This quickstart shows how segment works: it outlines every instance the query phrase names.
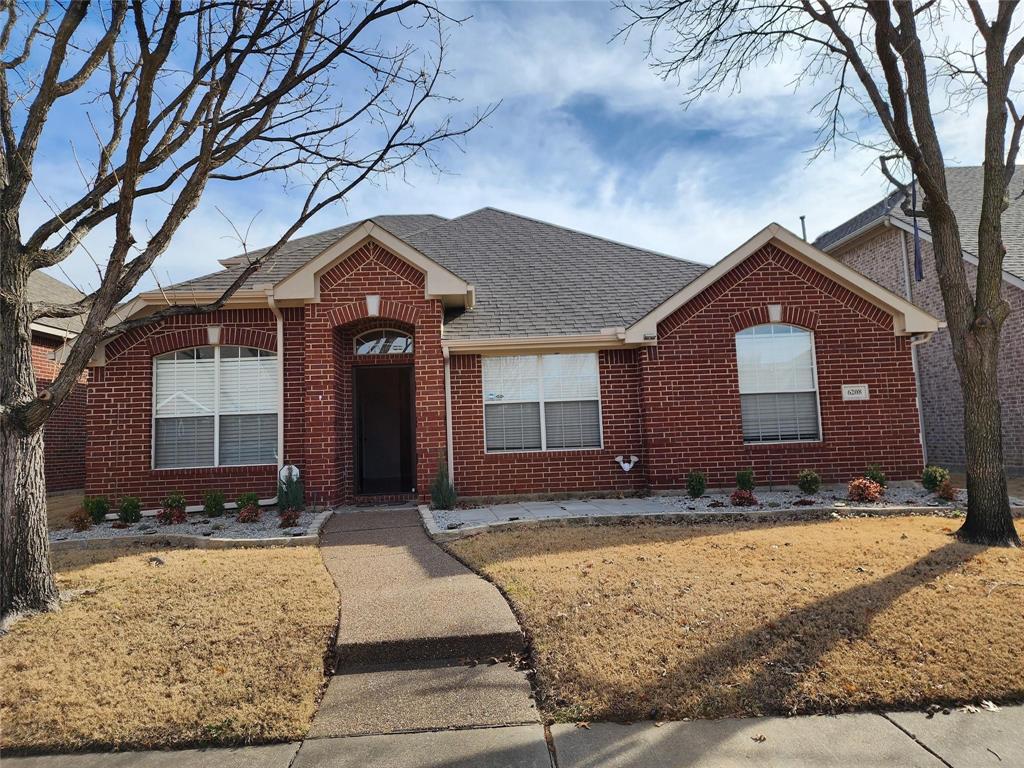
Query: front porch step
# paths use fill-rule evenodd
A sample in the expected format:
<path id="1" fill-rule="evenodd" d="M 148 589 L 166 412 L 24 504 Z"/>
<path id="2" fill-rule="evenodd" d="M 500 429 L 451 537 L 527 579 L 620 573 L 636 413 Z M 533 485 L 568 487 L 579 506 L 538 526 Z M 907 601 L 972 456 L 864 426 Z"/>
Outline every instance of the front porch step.
<path id="1" fill-rule="evenodd" d="M 539 718 L 525 674 L 505 664 L 466 666 L 450 663 L 442 663 L 426 667 L 411 665 L 365 668 L 332 677 L 310 730 L 309 738 L 350 736 L 459 728 L 490 727 L 539 723 Z"/>
<path id="2" fill-rule="evenodd" d="M 336 651 L 339 672 L 354 664 L 390 664 L 398 662 L 466 658 L 485 659 L 523 652 L 525 640 L 512 611 L 496 588 L 455 560 L 425 535 L 417 511 L 389 509 L 337 514 L 329 520 L 320 537 L 323 557 L 340 593 L 341 615 Z"/>

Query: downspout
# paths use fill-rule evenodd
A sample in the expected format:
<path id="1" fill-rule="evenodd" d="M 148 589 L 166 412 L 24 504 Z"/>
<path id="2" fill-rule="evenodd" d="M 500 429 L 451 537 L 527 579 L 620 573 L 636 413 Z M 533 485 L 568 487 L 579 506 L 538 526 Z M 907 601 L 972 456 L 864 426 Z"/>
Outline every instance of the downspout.
<path id="1" fill-rule="evenodd" d="M 280 482 L 281 472 L 284 465 L 284 373 L 285 369 L 284 362 L 284 320 L 283 315 L 272 294 L 268 292 L 267 297 L 269 306 L 276 318 L 278 391 L 277 426 L 278 437 L 277 464 L 277 482 Z M 277 503 L 277 494 L 275 494 L 273 503 Z M 279 487 L 275 482 L 275 488 Z"/>
<path id="2" fill-rule="evenodd" d="M 917 350 L 917 346 L 930 340 L 932 333 L 927 333 L 922 339 L 916 336 L 911 338 L 911 348 L 912 364 L 915 380 L 916 401 L 918 410 L 919 430 L 919 436 L 924 464 L 928 465 L 928 454 L 923 413 L 923 404 L 921 392 L 921 381 Z M 905 293 L 905 298 L 912 303 L 912 295 L 909 265 L 909 254 L 906 241 L 907 233 L 899 230 L 900 234 Z"/>
<path id="3" fill-rule="evenodd" d="M 450 485 L 455 488 L 453 444 L 452 405 L 450 363 L 450 353 L 448 347 L 442 346 L 444 369 L 445 407 L 446 429 L 446 446 L 447 466 Z"/>

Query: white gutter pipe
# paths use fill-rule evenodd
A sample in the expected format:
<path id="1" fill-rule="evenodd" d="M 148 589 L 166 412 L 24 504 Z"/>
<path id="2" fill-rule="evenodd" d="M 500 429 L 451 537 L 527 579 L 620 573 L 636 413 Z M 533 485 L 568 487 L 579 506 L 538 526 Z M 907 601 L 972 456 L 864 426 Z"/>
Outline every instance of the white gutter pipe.
<path id="1" fill-rule="evenodd" d="M 268 293 L 265 299 L 270 306 L 270 310 L 278 320 L 278 479 L 281 480 L 281 471 L 285 464 L 285 316 L 278 305 L 273 299 L 273 295 Z M 274 502 L 279 499 L 274 494 Z M 278 487 L 275 482 L 273 487 Z"/>
<path id="2" fill-rule="evenodd" d="M 453 443 L 452 404 L 450 364 L 450 353 L 448 347 L 442 347 L 444 367 L 446 433 L 446 445 L 447 465 L 450 484 L 455 487 Z"/>
<path id="3" fill-rule="evenodd" d="M 918 410 L 919 430 L 919 438 L 922 449 L 923 464 L 928 465 L 928 453 L 923 412 L 923 402 L 921 392 L 921 381 L 917 350 L 916 347 L 930 340 L 933 333 L 923 334 L 923 338 L 915 335 L 911 339 L 912 366 L 914 370 L 916 402 Z M 912 303 L 912 294 L 910 277 L 909 256 L 907 245 L 907 233 L 898 229 L 900 234 L 905 293 L 905 298 Z"/>

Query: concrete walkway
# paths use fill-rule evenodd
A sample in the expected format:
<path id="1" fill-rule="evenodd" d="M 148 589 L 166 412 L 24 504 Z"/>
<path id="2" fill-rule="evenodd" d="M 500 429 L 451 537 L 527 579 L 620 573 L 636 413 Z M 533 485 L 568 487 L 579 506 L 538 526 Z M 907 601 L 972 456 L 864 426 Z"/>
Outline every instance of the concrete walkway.
<path id="1" fill-rule="evenodd" d="M 571 724 L 551 726 L 553 750 L 549 752 L 541 725 L 536 725 L 329 738 L 310 738 L 302 743 L 242 748 L 3 758 L 3 768 L 241 768 L 560 768 L 849 768 L 1001 768 L 1024 765 L 1024 707 L 1007 707 L 997 712 L 936 714 L 902 713 L 703 721 L 623 725 L 597 722 L 584 729 Z"/>

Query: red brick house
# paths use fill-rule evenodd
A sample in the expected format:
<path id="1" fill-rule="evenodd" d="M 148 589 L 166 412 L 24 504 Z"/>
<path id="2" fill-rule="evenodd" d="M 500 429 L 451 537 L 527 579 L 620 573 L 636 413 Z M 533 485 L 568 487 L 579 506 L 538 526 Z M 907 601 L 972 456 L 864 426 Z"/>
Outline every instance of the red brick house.
<path id="1" fill-rule="evenodd" d="M 902 212 L 903 195 L 893 194 L 835 228 L 819 236 L 814 245 L 878 283 L 903 296 L 942 320 L 945 316 L 927 220 L 918 220 L 923 264 L 923 281 L 913 279 L 913 221 Z M 1005 248 L 1002 291 L 1012 310 L 1002 329 L 999 365 L 999 373 L 1004 459 L 1009 475 L 1024 476 L 1024 331 L 1024 201 L 1015 189 L 1002 219 Z M 948 330 L 943 325 L 930 343 L 915 350 L 923 417 L 922 424 L 928 461 L 957 469 L 965 466 L 963 399 Z M 980 214 L 983 170 L 981 166 L 949 167 L 946 172 L 951 204 L 958 218 L 968 280 L 972 286 L 976 281 L 978 224 Z"/>
<path id="2" fill-rule="evenodd" d="M 281 460 L 301 468 L 309 497 L 332 502 L 426 498 L 439 461 L 445 461 L 462 496 L 679 488 L 691 468 L 706 471 L 711 485 L 729 485 L 740 468 L 753 467 L 760 482 L 793 483 L 798 470 L 811 466 L 830 481 L 843 481 L 875 463 L 894 478 L 918 477 L 922 463 L 911 348 L 938 328 L 935 318 L 773 224 L 711 268 L 493 209 L 483 209 L 451 220 L 433 216 L 383 216 L 296 240 L 256 273 L 217 314 L 178 318 L 113 339 L 95 356 L 89 392 L 88 492 L 138 495 L 151 504 L 172 489 L 184 491 L 192 504 L 208 489 L 273 495 Z M 198 302 L 217 296 L 241 269 L 245 256 L 223 261 L 224 270 L 137 299 L 133 312 L 149 312 L 167 300 Z"/>
<path id="3" fill-rule="evenodd" d="M 86 377 L 83 377 L 68 397 L 53 414 L 44 426 L 45 471 L 47 491 L 51 493 L 81 489 L 85 482 Z M 82 322 L 80 317 L 66 318 L 41 318 L 31 324 L 31 341 L 33 369 L 38 389 L 44 389 L 50 385 L 60 370 L 59 353 L 64 345 L 76 336 Z M 36 271 L 30 275 L 27 289 L 29 302 L 72 303 L 79 301 L 84 296 L 81 292 L 42 272 Z"/>

